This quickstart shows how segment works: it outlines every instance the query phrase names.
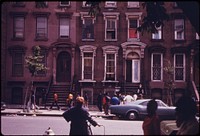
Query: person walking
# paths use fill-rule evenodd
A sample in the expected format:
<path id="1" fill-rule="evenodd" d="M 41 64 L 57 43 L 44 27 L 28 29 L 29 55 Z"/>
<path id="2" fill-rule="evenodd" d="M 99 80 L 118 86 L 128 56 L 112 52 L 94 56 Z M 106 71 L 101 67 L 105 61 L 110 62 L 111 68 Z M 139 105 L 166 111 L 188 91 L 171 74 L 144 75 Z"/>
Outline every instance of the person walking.
<path id="1" fill-rule="evenodd" d="M 76 101 L 75 106 L 70 109 L 65 111 L 62 115 L 67 122 L 71 121 L 70 128 L 69 136 L 70 135 L 89 135 L 88 126 L 88 122 L 86 121 L 88 121 L 94 126 L 100 126 L 96 121 L 92 119 L 89 113 L 82 107 L 84 102 L 84 98 L 79 96 L 79 97 L 76 98 Z"/>
<path id="2" fill-rule="evenodd" d="M 129 93 L 128 96 L 127 94 L 124 98 L 124 102 L 126 103 L 129 103 L 135 100 L 134 99 Z"/>
<path id="3" fill-rule="evenodd" d="M 143 131 L 145 136 L 146 135 L 160 135 L 160 120 L 157 114 L 156 113 L 158 105 L 156 101 L 153 99 L 151 100 L 147 103 L 147 117 L 145 117 L 145 118 L 142 125 Z"/>
<path id="4" fill-rule="evenodd" d="M 175 105 L 176 107 L 175 112 L 176 110 L 176 124 L 179 129 L 176 135 L 199 135 L 199 124 L 195 116 L 197 112 L 197 107 L 196 103 L 191 97 L 187 96 L 182 96 L 184 97 L 179 98 Z"/>
<path id="5" fill-rule="evenodd" d="M 97 100 L 97 106 L 100 112 L 102 112 L 102 96 L 101 91 L 98 95 Z"/>
<path id="6" fill-rule="evenodd" d="M 66 101 L 67 109 L 71 108 L 73 105 L 73 95 L 74 94 L 70 93 L 69 94 Z"/>
<path id="7" fill-rule="evenodd" d="M 85 92 L 84 97 L 85 102 L 84 103 L 84 107 L 88 107 L 88 97 L 87 92 Z"/>
<path id="8" fill-rule="evenodd" d="M 59 111 L 60 110 L 61 110 L 59 105 L 58 104 L 58 94 L 56 93 L 54 93 L 54 100 L 50 108 L 50 111 L 54 105 L 55 103 L 56 105 Z"/>
<path id="9" fill-rule="evenodd" d="M 105 115 L 108 115 L 109 114 L 108 111 L 110 103 L 110 99 L 111 99 L 108 94 L 108 92 L 106 92 L 103 99 L 104 99 L 103 102 L 104 102 L 104 106 L 102 107 L 104 107 L 104 111 Z"/>
<path id="10" fill-rule="evenodd" d="M 40 109 L 39 106 L 36 105 L 35 100 L 35 96 L 34 91 L 32 91 L 31 96 L 31 109 L 35 111 L 35 109 L 39 110 Z"/>

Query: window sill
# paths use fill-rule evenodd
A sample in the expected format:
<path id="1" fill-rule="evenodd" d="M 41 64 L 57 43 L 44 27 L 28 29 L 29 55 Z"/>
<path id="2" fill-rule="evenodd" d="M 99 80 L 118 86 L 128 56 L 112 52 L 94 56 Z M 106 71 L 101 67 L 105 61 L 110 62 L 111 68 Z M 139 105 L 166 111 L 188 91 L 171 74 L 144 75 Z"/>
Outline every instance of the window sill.
<path id="1" fill-rule="evenodd" d="M 83 82 L 89 82 L 93 83 L 97 81 L 93 80 L 86 79 L 88 80 L 84 79 L 83 80 L 79 80 L 79 82 L 85 83 Z"/>
<path id="2" fill-rule="evenodd" d="M 82 41 L 96 41 L 93 39 L 82 39 Z"/>
<path id="3" fill-rule="evenodd" d="M 117 39 L 104 39 L 104 41 L 110 41 L 108 42 L 113 41 L 117 41 Z"/>
<path id="4" fill-rule="evenodd" d="M 100 82 L 107 83 L 118 83 L 120 81 L 114 80 L 104 80 Z"/>

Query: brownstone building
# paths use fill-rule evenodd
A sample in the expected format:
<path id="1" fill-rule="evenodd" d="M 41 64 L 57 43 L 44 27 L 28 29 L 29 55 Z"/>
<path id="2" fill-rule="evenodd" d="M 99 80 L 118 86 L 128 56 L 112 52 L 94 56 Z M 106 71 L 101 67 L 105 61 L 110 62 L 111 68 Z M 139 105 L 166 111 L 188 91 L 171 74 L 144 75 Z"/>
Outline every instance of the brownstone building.
<path id="1" fill-rule="evenodd" d="M 3 2 L 2 7 L 1 26 L 2 30 L 1 41 L 1 99 L 7 103 L 14 104 L 23 104 L 28 87 L 32 79 L 36 92 L 36 103 L 48 105 L 51 101 L 53 92 L 57 92 L 60 99 L 60 103 L 64 104 L 68 93 L 71 92 L 75 95 L 87 93 L 89 97 L 89 104 L 95 104 L 97 96 L 99 92 L 108 92 L 111 96 L 116 92 L 127 94 L 139 93 L 140 85 L 144 98 L 157 98 L 166 101 L 167 94 L 171 94 L 173 104 L 182 94 L 194 95 L 195 99 L 199 99 L 199 95 L 197 90 L 199 90 L 199 38 L 190 22 L 184 14 L 182 10 L 178 8 L 174 2 L 165 2 L 165 6 L 170 16 L 170 20 L 165 22 L 165 26 L 157 28 L 159 33 L 135 33 L 137 27 L 140 25 L 145 12 L 140 2 L 128 2 L 106 1 L 101 3 L 101 12 L 95 17 L 88 16 L 89 6 L 85 5 L 85 1 L 81 2 L 75 1 L 56 1 L 52 2 L 43 2 L 43 5 L 32 2 Z M 37 45 L 41 46 L 43 58 L 42 63 L 49 68 L 46 72 L 38 71 L 35 77 L 32 78 L 30 73 L 25 67 L 25 57 L 33 53 L 33 47 Z M 175 87 L 169 92 L 165 85 L 168 80 L 168 76 L 163 69 L 167 65 L 165 60 L 169 60 L 173 67 L 173 80 Z"/>

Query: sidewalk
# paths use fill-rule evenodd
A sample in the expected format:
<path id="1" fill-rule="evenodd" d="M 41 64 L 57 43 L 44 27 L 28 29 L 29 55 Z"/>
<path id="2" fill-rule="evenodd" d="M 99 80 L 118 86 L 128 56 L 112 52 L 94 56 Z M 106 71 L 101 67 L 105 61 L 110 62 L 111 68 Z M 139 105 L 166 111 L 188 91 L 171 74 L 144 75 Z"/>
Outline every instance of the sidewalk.
<path id="1" fill-rule="evenodd" d="M 1 110 L 1 115 L 12 116 L 19 116 L 17 115 L 22 116 L 62 116 L 62 115 L 65 110 L 65 109 L 60 110 L 54 109 L 50 110 L 42 108 L 39 109 L 41 110 L 35 110 L 35 113 L 34 110 L 30 110 L 30 112 L 24 112 L 22 107 L 18 106 L 7 106 L 9 107 L 4 110 Z M 93 106 L 89 106 L 89 109 L 88 110 L 91 116 L 95 117 L 99 117 L 110 118 L 114 117 L 116 115 L 108 114 L 110 115 L 105 115 L 105 114 L 99 111 Z"/>

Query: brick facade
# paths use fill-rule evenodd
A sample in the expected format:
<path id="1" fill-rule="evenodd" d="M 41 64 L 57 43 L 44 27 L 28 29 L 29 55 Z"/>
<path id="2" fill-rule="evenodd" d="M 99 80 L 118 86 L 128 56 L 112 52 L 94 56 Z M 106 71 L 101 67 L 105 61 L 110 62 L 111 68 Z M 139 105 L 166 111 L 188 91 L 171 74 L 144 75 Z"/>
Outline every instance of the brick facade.
<path id="1" fill-rule="evenodd" d="M 162 69 L 165 65 L 164 60 L 170 60 L 174 66 L 175 61 L 174 56 L 183 57 L 184 64 L 182 76 L 178 75 L 184 80 L 175 81 L 175 89 L 171 92 L 173 103 L 183 94 L 194 95 L 194 86 L 192 86 L 192 80 L 199 88 L 199 50 L 199 44 L 196 38 L 196 33 L 189 21 L 180 9 L 174 7 L 174 2 L 169 2 L 165 3 L 167 11 L 171 15 L 169 21 L 166 21 L 162 31 L 162 39 L 152 39 L 152 33 L 137 34 L 136 38 L 129 38 L 131 32 L 128 32 L 129 26 L 132 27 L 129 23 L 130 19 L 140 25 L 145 12 L 140 3 L 139 7 L 133 8 L 128 8 L 127 2 L 117 2 L 115 7 L 106 7 L 105 2 L 101 3 L 101 11 L 96 17 L 91 19 L 93 25 L 94 31 L 88 29 L 86 39 L 83 38 L 84 24 L 87 28 L 88 11 L 89 7 L 83 7 L 82 2 L 70 1 L 68 5 L 60 6 L 60 2 L 47 2 L 47 7 L 41 8 L 36 8 L 35 2 L 26 2 L 16 5 L 16 2 L 5 2 L 1 5 L 6 9 L 2 14 L 2 28 L 4 28 L 2 32 L 2 49 L 6 48 L 5 52 L 1 53 L 2 59 L 1 64 L 5 62 L 5 65 L 1 65 L 1 72 L 6 74 L 2 78 L 2 100 L 14 104 L 23 104 L 27 87 L 33 79 L 36 90 L 37 103 L 44 103 L 45 93 L 49 88 L 49 92 L 57 91 L 61 93 L 63 102 L 69 92 L 82 95 L 86 92 L 89 96 L 89 104 L 96 104 L 96 99 L 99 92 L 108 92 L 111 96 L 116 92 L 133 94 L 138 92 L 139 85 L 141 84 L 144 91 L 144 98 L 159 98 L 166 102 L 167 90 L 163 83 L 167 80 L 167 76 Z M 13 67 L 15 63 L 13 61 L 13 55 L 20 50 L 22 54 L 22 60 L 26 56 L 31 54 L 33 46 L 40 45 L 46 54 L 46 58 L 45 65 L 49 68 L 43 76 L 37 76 L 33 78 L 27 69 L 23 67 L 23 71 L 21 76 L 13 75 Z M 24 17 L 24 38 L 14 38 L 14 17 Z M 47 17 L 47 36 L 41 39 L 37 37 L 36 33 L 37 29 L 37 21 L 38 17 Z M 174 24 L 176 19 L 184 19 L 184 40 L 175 40 Z M 152 77 L 152 58 L 153 54 L 156 62 L 156 57 L 161 58 L 161 74 L 155 72 L 155 77 Z M 69 20 L 69 28 L 66 27 L 60 28 L 62 19 Z M 106 30 L 105 26 L 109 27 L 109 21 L 112 28 L 114 24 L 115 29 Z M 70 34 L 61 33 L 62 29 L 69 31 Z M 48 86 L 52 76 L 52 85 Z M 156 77 L 161 77 L 161 79 L 155 80 Z M 61 37 L 63 34 L 67 37 Z M 114 58 L 109 60 L 109 57 Z"/>

